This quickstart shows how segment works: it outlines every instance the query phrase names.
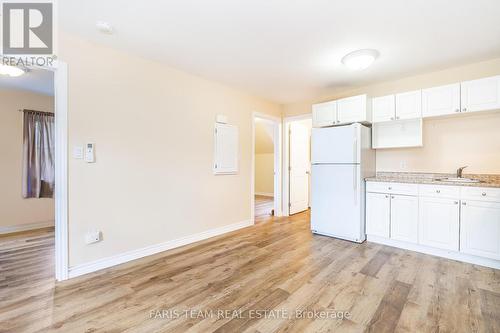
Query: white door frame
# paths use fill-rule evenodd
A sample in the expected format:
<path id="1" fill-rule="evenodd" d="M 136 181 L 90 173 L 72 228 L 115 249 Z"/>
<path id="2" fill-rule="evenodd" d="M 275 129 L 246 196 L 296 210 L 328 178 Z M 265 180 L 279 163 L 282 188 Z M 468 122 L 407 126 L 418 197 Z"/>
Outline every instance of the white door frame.
<path id="1" fill-rule="evenodd" d="M 69 261 L 68 206 L 68 73 L 67 64 L 59 60 L 54 69 L 55 99 L 55 182 L 55 207 L 55 276 L 58 281 L 68 280 L 69 275 Z"/>
<path id="2" fill-rule="evenodd" d="M 69 236 L 68 231 L 68 69 L 67 63 L 56 59 L 51 66 L 32 66 L 39 69 L 48 70 L 54 73 L 55 142 L 55 226 L 55 277 L 58 282 L 69 279 L 69 253 L 68 240 Z"/>
<path id="3" fill-rule="evenodd" d="M 302 115 L 286 117 L 283 120 L 284 129 L 283 134 L 284 149 L 283 150 L 283 166 L 282 170 L 283 178 L 282 176 L 283 190 L 282 202 L 283 212 L 283 216 L 289 216 L 290 211 L 289 188 L 290 184 L 289 173 L 289 168 L 290 148 L 289 135 L 290 123 L 296 121 L 310 119 L 312 119 L 312 114 L 306 114 Z"/>
<path id="4" fill-rule="evenodd" d="M 282 175 L 281 171 L 282 159 L 282 124 L 280 118 L 257 112 L 253 112 L 252 117 L 252 141 L 251 186 L 251 219 L 255 224 L 255 119 L 259 118 L 267 120 L 273 123 L 274 149 L 274 212 L 275 216 L 282 216 Z"/>

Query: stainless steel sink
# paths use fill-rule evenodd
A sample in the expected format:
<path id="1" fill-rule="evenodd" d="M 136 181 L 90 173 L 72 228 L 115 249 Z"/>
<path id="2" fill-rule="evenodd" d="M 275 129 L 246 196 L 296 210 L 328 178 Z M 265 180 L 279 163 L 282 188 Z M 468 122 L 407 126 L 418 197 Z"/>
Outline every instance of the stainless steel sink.
<path id="1" fill-rule="evenodd" d="M 447 177 L 445 178 L 438 178 L 434 180 L 437 181 L 448 182 L 461 183 L 479 183 L 482 181 L 478 179 L 465 178 L 453 177 Z"/>

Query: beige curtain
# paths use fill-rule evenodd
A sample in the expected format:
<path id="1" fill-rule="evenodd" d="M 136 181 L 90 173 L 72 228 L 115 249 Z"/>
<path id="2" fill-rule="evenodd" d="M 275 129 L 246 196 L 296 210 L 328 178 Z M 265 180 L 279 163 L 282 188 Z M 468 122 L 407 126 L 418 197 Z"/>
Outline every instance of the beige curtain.
<path id="1" fill-rule="evenodd" d="M 24 110 L 23 149 L 23 198 L 52 198 L 54 194 L 54 180 L 55 176 L 54 167 L 54 115 L 49 113 L 28 110 Z"/>

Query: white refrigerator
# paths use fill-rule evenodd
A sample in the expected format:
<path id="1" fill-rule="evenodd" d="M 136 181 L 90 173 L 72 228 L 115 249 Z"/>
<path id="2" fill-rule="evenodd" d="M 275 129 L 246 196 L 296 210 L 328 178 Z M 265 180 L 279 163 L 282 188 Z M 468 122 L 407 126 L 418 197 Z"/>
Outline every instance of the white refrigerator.
<path id="1" fill-rule="evenodd" d="M 311 228 L 313 233 L 334 237 L 355 242 L 361 243 L 366 239 L 365 230 L 365 178 L 375 175 L 375 152 L 371 147 L 371 129 L 358 123 L 350 125 L 324 128 L 313 128 L 311 142 L 312 166 L 311 173 Z"/>

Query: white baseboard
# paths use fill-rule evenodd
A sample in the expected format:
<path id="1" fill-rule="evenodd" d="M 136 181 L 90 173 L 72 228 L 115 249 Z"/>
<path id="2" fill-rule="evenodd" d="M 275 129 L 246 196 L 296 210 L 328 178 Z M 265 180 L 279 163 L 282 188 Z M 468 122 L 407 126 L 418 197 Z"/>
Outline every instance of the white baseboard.
<path id="1" fill-rule="evenodd" d="M 0 234 L 5 234 L 18 232 L 37 229 L 45 228 L 54 226 L 54 221 L 45 221 L 43 222 L 32 223 L 10 226 L 0 226 Z"/>
<path id="2" fill-rule="evenodd" d="M 496 260 L 462 253 L 454 251 L 434 248 L 423 245 L 410 243 L 373 235 L 367 235 L 367 241 L 381 244 L 404 249 L 431 255 L 478 265 L 487 267 L 491 268 L 500 269 L 500 261 Z"/>
<path id="3" fill-rule="evenodd" d="M 209 230 L 196 234 L 158 244 L 130 251 L 124 253 L 101 259 L 91 262 L 74 266 L 69 268 L 69 278 L 72 278 L 100 270 L 131 261 L 172 249 L 190 244 L 213 237 L 250 226 L 255 223 L 251 220 L 247 220 L 245 221 Z"/>
<path id="4" fill-rule="evenodd" d="M 274 193 L 260 192 L 255 192 L 255 195 L 270 197 L 274 197 Z"/>

